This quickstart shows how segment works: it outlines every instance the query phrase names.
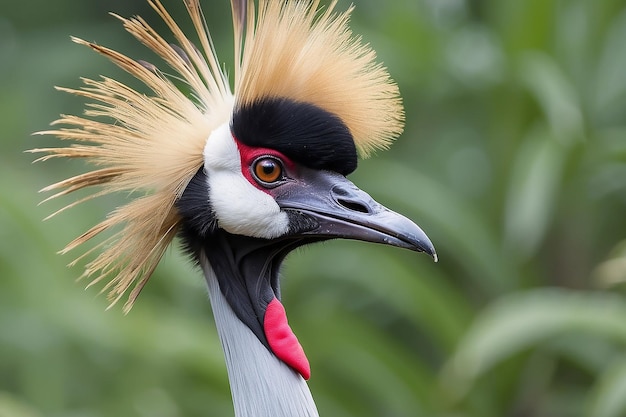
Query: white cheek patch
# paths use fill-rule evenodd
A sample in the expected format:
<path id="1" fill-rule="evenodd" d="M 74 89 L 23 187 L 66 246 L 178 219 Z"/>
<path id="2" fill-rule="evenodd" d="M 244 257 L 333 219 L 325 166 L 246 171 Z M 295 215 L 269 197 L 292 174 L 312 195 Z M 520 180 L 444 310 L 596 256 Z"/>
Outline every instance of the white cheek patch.
<path id="1" fill-rule="evenodd" d="M 204 150 L 205 167 L 209 185 L 209 199 L 218 222 L 218 226 L 230 233 L 253 237 L 270 239 L 286 234 L 289 226 L 287 214 L 283 212 L 273 198 L 255 187 L 243 176 L 242 172 L 239 152 L 230 131 L 229 125 L 225 124 L 211 133 Z"/>

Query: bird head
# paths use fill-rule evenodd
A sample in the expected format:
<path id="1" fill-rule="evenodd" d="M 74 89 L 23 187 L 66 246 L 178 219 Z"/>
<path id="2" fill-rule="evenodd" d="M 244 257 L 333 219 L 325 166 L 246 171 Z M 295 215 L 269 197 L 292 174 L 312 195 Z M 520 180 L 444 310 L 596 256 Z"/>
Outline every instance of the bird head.
<path id="1" fill-rule="evenodd" d="M 253 2 L 232 1 L 235 32 L 235 66 L 234 93 L 220 66 L 197 0 L 185 0 L 201 49 L 188 38 L 158 0 L 148 0 L 169 27 L 176 44 L 169 43 L 140 18 L 119 18 L 128 32 L 162 58 L 176 76 L 171 78 L 151 63 L 133 59 L 95 43 L 74 39 L 107 57 L 149 87 L 149 96 L 112 79 L 86 80 L 83 89 L 61 89 L 92 100 L 84 116 L 64 116 L 55 123 L 63 126 L 43 132 L 73 142 L 71 146 L 34 149 L 45 154 L 43 160 L 54 157 L 81 158 L 96 168 L 46 187 L 44 191 L 59 190 L 50 199 L 87 187 L 100 186 L 94 193 L 63 208 L 60 212 L 84 200 L 113 192 L 135 192 L 135 198 L 110 213 L 106 219 L 71 242 L 63 252 L 75 249 L 103 232 L 114 232 L 98 245 L 106 248 L 86 266 L 84 274 L 94 283 L 105 280 L 114 304 L 134 285 L 124 309 L 129 310 L 175 235 L 179 235 L 186 249 L 201 265 L 209 265 L 218 277 L 219 287 L 234 313 L 272 353 L 307 379 L 309 374 L 308 362 L 288 323 L 280 301 L 279 266 L 288 253 L 304 244 L 337 238 L 353 239 L 396 246 L 436 256 L 432 243 L 420 228 L 409 219 L 382 206 L 346 178 L 356 169 L 359 157 L 368 157 L 375 149 L 384 148 L 401 133 L 404 117 L 399 93 L 384 67 L 376 62 L 373 50 L 351 34 L 347 22 L 351 11 L 334 13 L 335 2 L 320 13 L 317 2 L 260 0 L 256 8 Z M 187 94 L 177 87 L 174 78 L 187 84 Z"/>
<path id="2" fill-rule="evenodd" d="M 345 177 L 357 167 L 357 152 L 350 131 L 337 116 L 311 104 L 282 99 L 266 99 L 236 110 L 231 122 L 213 131 L 206 144 L 204 166 L 199 169 L 175 205 L 182 217 L 182 234 L 190 252 L 197 257 L 204 253 L 219 279 L 220 287 L 237 316 L 280 358 L 308 378 L 308 365 L 302 350 L 288 327 L 282 309 L 277 313 L 273 306 L 280 302 L 278 267 L 288 252 L 304 244 L 334 238 L 345 238 L 381 243 L 435 254 L 432 244 L 421 229 L 405 217 L 382 206 Z"/>

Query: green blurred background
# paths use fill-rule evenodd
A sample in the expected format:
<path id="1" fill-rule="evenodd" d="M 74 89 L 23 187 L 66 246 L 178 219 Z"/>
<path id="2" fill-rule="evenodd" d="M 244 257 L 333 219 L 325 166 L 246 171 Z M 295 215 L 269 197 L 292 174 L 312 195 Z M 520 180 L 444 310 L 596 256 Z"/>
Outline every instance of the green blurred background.
<path id="1" fill-rule="evenodd" d="M 418 221 L 438 248 L 439 264 L 407 251 L 355 242 L 331 242 L 294 253 L 284 266 L 283 297 L 292 324 L 311 360 L 313 373 L 310 385 L 322 416 L 571 417 L 626 416 L 626 242 L 626 2 L 615 0 L 357 0 L 352 27 L 372 44 L 400 86 L 406 105 L 407 129 L 392 149 L 363 162 L 351 178 L 378 200 Z M 38 205 L 41 187 L 80 171 L 80 165 L 55 162 L 31 165 L 33 156 L 23 150 L 56 143 L 53 139 L 29 136 L 44 128 L 61 113 L 81 113 L 82 101 L 53 90 L 53 85 L 79 87 L 79 76 L 109 75 L 132 82 L 103 58 L 69 41 L 70 34 L 111 46 L 140 59 L 153 59 L 107 13 L 140 14 L 163 30 L 163 24 L 142 0 L 39 0 L 0 2 L 0 417 L 223 416 L 233 415 L 225 368 L 200 272 L 175 248 L 170 250 L 131 313 L 125 317 L 118 306 L 106 312 L 106 298 L 74 281 L 82 269 L 64 267 L 72 258 L 54 253 L 120 203 L 125 196 L 100 199 L 42 223 L 43 218 L 72 199 Z M 232 55 L 228 1 L 206 0 L 203 5 L 222 60 L 229 63 Z M 166 0 L 167 7 L 189 28 L 180 0 Z"/>

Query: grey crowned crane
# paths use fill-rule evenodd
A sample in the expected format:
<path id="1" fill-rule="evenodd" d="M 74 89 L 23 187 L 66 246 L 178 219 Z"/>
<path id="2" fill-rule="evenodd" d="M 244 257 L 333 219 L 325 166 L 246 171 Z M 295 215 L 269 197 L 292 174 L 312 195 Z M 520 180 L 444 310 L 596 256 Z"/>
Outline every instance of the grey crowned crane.
<path id="1" fill-rule="evenodd" d="M 62 116 L 46 134 L 72 143 L 68 146 L 32 149 L 42 158 L 83 158 L 91 170 L 48 186 L 42 191 L 56 191 L 48 200 L 94 185 L 96 191 L 67 205 L 56 213 L 93 198 L 115 192 L 131 193 L 131 201 L 113 210 L 105 219 L 68 244 L 62 252 L 74 250 L 105 231 L 111 235 L 78 257 L 72 264 L 96 251 L 101 251 L 86 266 L 83 274 L 92 284 L 105 281 L 112 305 L 131 290 L 123 310 L 128 312 L 174 237 L 179 235 L 185 247 L 203 270 L 219 335 L 224 350 L 236 417 L 291 417 L 319 415 L 306 383 L 310 375 L 308 359 L 289 325 L 280 299 L 279 268 L 287 253 L 303 245 L 335 238 L 355 239 L 422 251 L 436 257 L 432 244 L 420 228 L 410 220 L 380 205 L 345 177 L 357 168 L 357 159 L 389 145 L 402 131 L 404 115 L 398 89 L 371 49 L 352 34 L 347 24 L 351 10 L 335 13 L 335 2 L 320 11 L 318 1 L 262 0 L 252 2 L 232 0 L 235 54 L 233 92 L 218 60 L 198 0 L 184 0 L 197 36 L 192 43 L 158 0 L 148 1 L 168 26 L 174 43 L 168 42 L 139 17 L 125 18 L 116 15 L 127 31 L 166 62 L 167 70 L 82 39 L 73 39 L 103 55 L 146 85 L 149 95 L 110 78 L 85 79 L 82 89 L 59 89 L 89 100 L 84 116 Z"/>

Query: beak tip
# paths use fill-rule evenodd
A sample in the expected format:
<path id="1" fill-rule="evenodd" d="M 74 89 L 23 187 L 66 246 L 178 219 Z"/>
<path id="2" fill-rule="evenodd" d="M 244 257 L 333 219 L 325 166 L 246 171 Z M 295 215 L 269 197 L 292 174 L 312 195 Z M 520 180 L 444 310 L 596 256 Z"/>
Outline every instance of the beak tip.
<path id="1" fill-rule="evenodd" d="M 420 248 L 423 252 L 431 257 L 436 264 L 438 261 L 438 256 L 434 247 L 429 241 L 428 244 L 423 246 Z"/>
<path id="2" fill-rule="evenodd" d="M 424 253 L 430 256 L 436 264 L 438 261 L 438 256 L 435 248 L 433 244 L 427 235 L 423 231 L 419 226 L 415 225 L 417 229 L 413 242 L 413 250 Z"/>

